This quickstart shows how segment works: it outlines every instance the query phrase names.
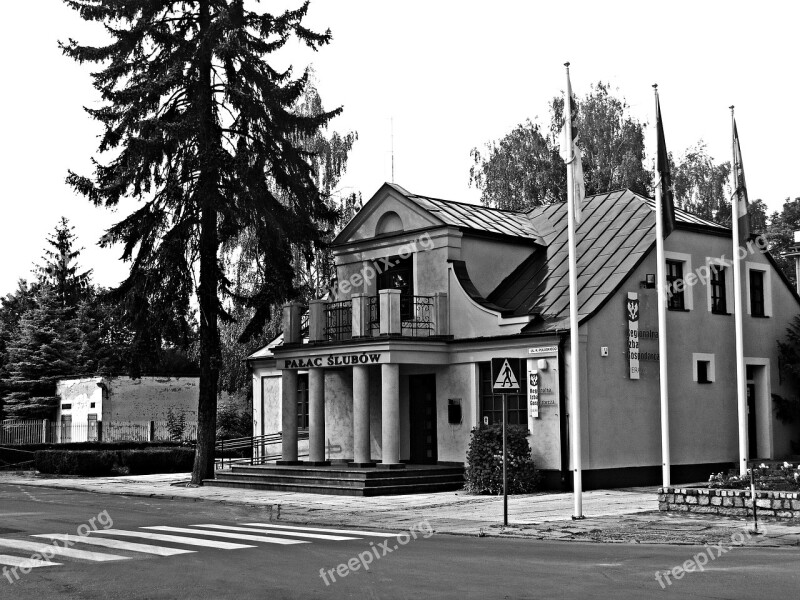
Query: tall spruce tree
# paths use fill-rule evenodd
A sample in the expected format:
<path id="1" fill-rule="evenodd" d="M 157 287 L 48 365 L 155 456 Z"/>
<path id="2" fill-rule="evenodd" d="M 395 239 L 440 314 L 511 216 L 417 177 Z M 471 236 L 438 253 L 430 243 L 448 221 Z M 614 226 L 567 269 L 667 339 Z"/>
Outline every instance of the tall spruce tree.
<path id="1" fill-rule="evenodd" d="M 36 266 L 35 271 L 41 281 L 51 286 L 53 292 L 61 301 L 63 306 L 75 306 L 79 301 L 87 296 L 91 282 L 92 269 L 82 272 L 77 263 L 82 249 L 75 248 L 76 237 L 74 233 L 74 227 L 70 225 L 67 218 L 62 217 L 55 230 L 47 239 L 49 247 L 44 249 L 43 264 Z"/>
<path id="2" fill-rule="evenodd" d="M 44 284 L 38 291 L 36 305 L 22 314 L 18 327 L 7 345 L 8 360 L 5 367 L 8 374 L 7 389 L 4 399 L 6 416 L 15 419 L 52 418 L 58 399 L 56 395 L 56 383 L 58 379 L 79 374 L 81 349 L 83 344 L 83 336 L 77 320 L 75 306 L 65 305 L 55 286 Z"/>
<path id="3" fill-rule="evenodd" d="M 301 25 L 309 4 L 275 15 L 246 9 L 243 0 L 200 0 L 127 2 L 120 0 L 65 0 L 84 20 L 102 23 L 113 40 L 103 47 L 84 46 L 73 40 L 61 45 L 64 53 L 80 62 L 101 63 L 92 76 L 105 104 L 87 112 L 105 128 L 98 151 L 114 156 L 105 163 L 98 162 L 91 178 L 70 172 L 67 182 L 97 205 L 115 207 L 124 196 L 138 199 L 142 206 L 109 230 L 101 243 L 124 245 L 123 258 L 131 263 L 128 277 L 115 291 L 117 298 L 139 298 L 129 306 L 134 311 L 151 310 L 156 320 L 185 314 L 192 293 L 198 293 L 200 388 L 198 411 L 198 446 L 191 480 L 197 485 L 213 475 L 217 387 L 220 361 L 219 318 L 228 318 L 221 301 L 232 293 L 222 268 L 221 248 L 246 229 L 255 237 L 260 256 L 260 278 L 251 295 L 235 297 L 255 310 L 242 338 L 249 339 L 268 321 L 272 304 L 294 295 L 291 242 L 312 246 L 320 239 L 319 224 L 332 221 L 335 213 L 322 199 L 309 167 L 309 154 L 297 142 L 324 127 L 341 109 L 309 115 L 292 110 L 308 82 L 308 72 L 296 78 L 291 69 L 279 70 L 265 60 L 294 37 L 314 50 L 330 42 L 330 31 L 320 35 Z M 194 283 L 195 267 L 199 272 L 199 283 Z"/>

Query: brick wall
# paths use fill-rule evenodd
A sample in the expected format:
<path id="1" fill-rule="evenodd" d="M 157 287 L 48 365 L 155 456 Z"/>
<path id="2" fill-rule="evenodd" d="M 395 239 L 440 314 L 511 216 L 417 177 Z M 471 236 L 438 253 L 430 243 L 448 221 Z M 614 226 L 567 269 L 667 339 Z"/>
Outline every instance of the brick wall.
<path id="1" fill-rule="evenodd" d="M 738 516 L 752 515 L 752 502 L 750 490 L 730 490 L 695 488 L 669 488 L 658 489 L 659 510 Z M 756 509 L 759 517 L 770 517 L 780 519 L 800 519 L 800 492 L 756 491 Z"/>

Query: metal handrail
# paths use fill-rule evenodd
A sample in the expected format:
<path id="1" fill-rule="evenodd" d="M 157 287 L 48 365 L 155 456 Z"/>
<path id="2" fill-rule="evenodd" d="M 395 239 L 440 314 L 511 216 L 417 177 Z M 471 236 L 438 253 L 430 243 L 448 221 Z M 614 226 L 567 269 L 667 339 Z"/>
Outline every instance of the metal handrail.
<path id="1" fill-rule="evenodd" d="M 248 462 L 252 465 L 256 464 L 255 459 L 255 450 L 256 446 L 261 445 L 273 444 L 281 442 L 283 437 L 282 431 L 258 436 L 243 437 L 218 440 L 215 444 L 215 451 L 220 453 L 219 461 L 222 469 L 225 465 L 225 460 L 224 451 L 251 449 L 250 457 L 234 458 L 228 458 L 228 464 L 239 464 Z M 270 455 L 269 457 L 261 456 L 258 459 L 258 464 L 262 464 L 268 460 L 280 458 L 280 455 Z M 298 431 L 297 440 L 308 440 L 308 431 Z"/>

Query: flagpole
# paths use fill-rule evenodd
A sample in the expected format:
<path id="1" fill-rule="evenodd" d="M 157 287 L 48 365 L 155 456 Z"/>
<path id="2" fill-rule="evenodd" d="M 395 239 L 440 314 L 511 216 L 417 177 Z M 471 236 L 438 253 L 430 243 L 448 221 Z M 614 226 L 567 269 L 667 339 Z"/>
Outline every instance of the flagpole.
<path id="1" fill-rule="evenodd" d="M 731 199 L 732 224 L 734 306 L 735 340 L 736 373 L 738 419 L 738 431 L 740 467 L 740 475 L 744 476 L 747 470 L 748 454 L 748 424 L 744 357 L 743 344 L 743 323 L 741 273 L 741 262 L 739 256 L 739 203 L 740 185 L 737 170 L 736 150 L 734 106 L 730 106 L 732 123 L 732 140 L 734 185 L 736 189 Z"/>
<path id="2" fill-rule="evenodd" d="M 670 487 L 671 474 L 668 382 L 668 371 L 666 323 L 667 304 L 664 244 L 664 230 L 662 186 L 661 177 L 658 166 L 658 156 L 656 156 L 655 210 L 656 214 L 656 242 L 658 309 L 660 406 L 661 428 L 662 474 L 662 487 Z M 657 84 L 654 84 L 656 108 L 656 114 L 657 128 L 660 113 L 659 106 Z"/>
<path id="3" fill-rule="evenodd" d="M 570 395 L 571 453 L 573 473 L 573 486 L 574 506 L 573 519 L 583 519 L 582 504 L 582 464 L 580 398 L 580 373 L 579 364 L 580 348 L 579 341 L 577 264 L 574 184 L 573 186 L 574 152 L 567 164 L 567 206 L 568 228 L 569 281 L 570 331 Z M 565 128 L 567 149 L 571 148 L 572 136 L 571 114 L 568 114 L 571 106 L 571 87 L 569 79 L 569 61 L 565 65 L 567 73 L 567 91 L 564 106 Z"/>

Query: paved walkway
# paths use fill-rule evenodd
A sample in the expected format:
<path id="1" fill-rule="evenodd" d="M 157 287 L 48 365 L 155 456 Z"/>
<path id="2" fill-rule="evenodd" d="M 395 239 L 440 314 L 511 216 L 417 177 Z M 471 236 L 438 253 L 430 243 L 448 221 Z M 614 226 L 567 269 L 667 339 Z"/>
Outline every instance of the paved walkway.
<path id="1" fill-rule="evenodd" d="M 408 495 L 371 497 L 356 497 L 210 487 L 189 487 L 189 474 L 168 474 L 98 478 L 57 477 L 41 476 L 35 473 L 2 473 L 0 479 L 2 484 L 50 487 L 131 496 L 162 497 L 249 505 L 264 508 L 267 518 L 300 524 L 330 524 L 393 529 L 406 529 L 426 520 L 437 532 L 467 535 L 521 536 L 542 539 L 636 543 L 712 544 L 730 541 L 733 535 L 751 530 L 753 525 L 738 518 L 658 512 L 656 487 L 590 491 L 583 494 L 584 520 L 572 521 L 573 496 L 569 493 L 544 493 L 509 497 L 509 527 L 502 527 L 503 497 L 469 495 L 464 491 Z M 763 535 L 735 536 L 734 543 L 744 536 L 743 544 L 764 546 L 800 546 L 800 524 L 774 521 L 762 525 Z"/>

